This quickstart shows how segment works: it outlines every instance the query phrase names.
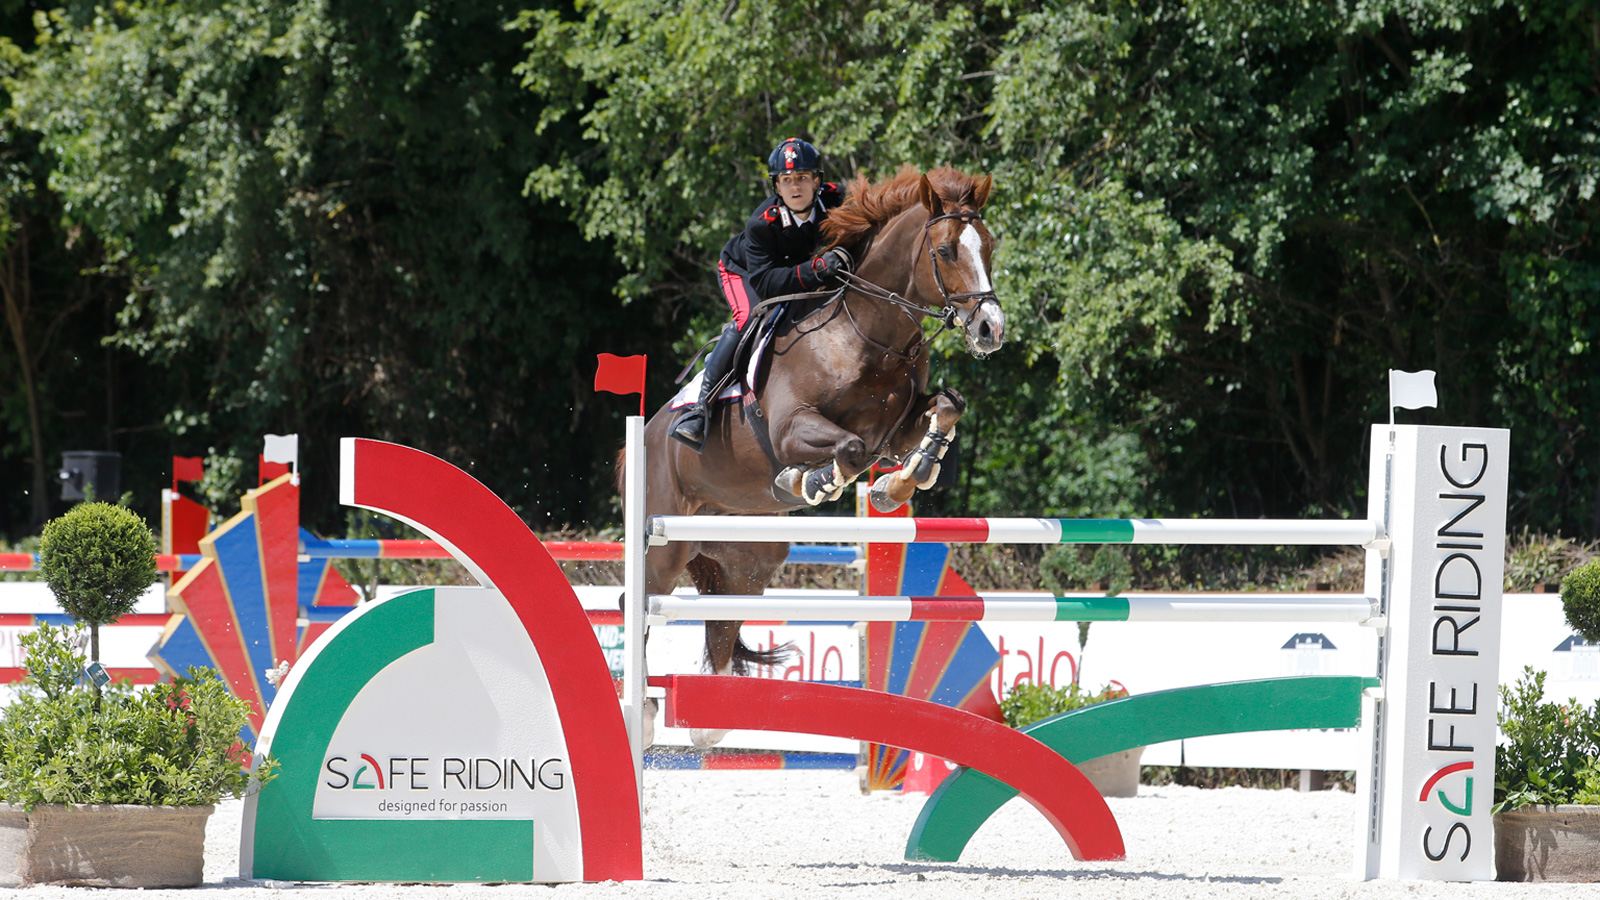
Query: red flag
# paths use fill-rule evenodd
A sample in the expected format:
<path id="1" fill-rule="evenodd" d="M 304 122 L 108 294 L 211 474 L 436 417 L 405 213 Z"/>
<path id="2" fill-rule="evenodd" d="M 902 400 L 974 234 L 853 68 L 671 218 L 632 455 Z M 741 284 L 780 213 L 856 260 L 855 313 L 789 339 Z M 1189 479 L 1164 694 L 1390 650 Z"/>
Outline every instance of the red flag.
<path id="1" fill-rule="evenodd" d="M 291 464 L 265 460 L 264 456 L 258 455 L 258 486 L 265 484 L 269 481 L 291 471 Z"/>
<path id="2" fill-rule="evenodd" d="M 178 457 L 174 456 L 173 461 L 173 481 L 195 481 L 202 480 L 204 476 L 203 469 L 203 457 Z"/>
<path id="3" fill-rule="evenodd" d="M 175 457 L 173 458 L 172 475 L 172 491 L 175 495 L 178 490 L 178 482 L 183 481 L 198 481 L 203 479 L 203 457 Z"/>
<path id="4" fill-rule="evenodd" d="M 594 385 L 595 391 L 605 391 L 624 395 L 636 393 L 640 394 L 640 415 L 643 416 L 645 411 L 644 398 L 646 363 L 647 359 L 646 355 L 626 356 L 618 356 L 608 353 L 599 353 Z"/>

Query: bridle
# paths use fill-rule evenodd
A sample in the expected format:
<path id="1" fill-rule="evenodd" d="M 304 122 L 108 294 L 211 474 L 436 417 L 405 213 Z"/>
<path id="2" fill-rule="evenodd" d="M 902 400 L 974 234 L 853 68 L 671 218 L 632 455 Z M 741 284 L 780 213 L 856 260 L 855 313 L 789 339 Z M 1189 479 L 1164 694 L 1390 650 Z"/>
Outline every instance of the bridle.
<path id="1" fill-rule="evenodd" d="M 843 310 L 859 337 L 870 345 L 903 362 L 916 360 L 925 344 L 959 323 L 962 310 L 958 304 L 972 300 L 982 303 L 987 300 L 999 300 L 994 290 L 950 294 L 944 282 L 931 235 L 933 224 L 954 218 L 968 224 L 983 221 L 980 211 L 972 210 L 931 216 L 925 224 L 921 243 L 926 246 L 936 285 L 944 305 L 938 309 L 923 306 L 848 271 L 842 274 L 844 284 L 838 289 L 786 295 L 765 300 L 755 305 L 750 312 L 751 317 L 771 306 L 795 300 L 828 298 L 801 318 L 808 318 L 837 303 Z M 894 305 L 919 325 L 917 338 L 907 350 L 901 351 L 878 342 L 867 335 L 857 322 L 844 297 L 852 292 Z M 937 318 L 942 325 L 931 335 L 921 331 L 920 324 L 923 318 Z"/>
<path id="2" fill-rule="evenodd" d="M 948 292 L 943 280 L 936 250 L 931 239 L 931 228 L 935 223 L 946 220 L 960 220 L 964 225 L 983 221 L 980 211 L 973 210 L 938 215 L 929 218 L 925 224 L 923 242 L 926 246 L 936 285 L 946 306 L 939 315 L 946 316 L 954 315 L 952 311 L 961 302 L 976 299 L 979 304 L 987 300 L 997 300 L 997 294 L 993 290 L 952 294 Z"/>
<path id="3" fill-rule="evenodd" d="M 846 286 L 833 294 L 829 304 L 851 291 L 895 305 L 916 322 L 924 318 L 937 318 L 941 323 L 940 328 L 930 336 L 924 334 L 907 352 L 898 351 L 880 344 L 865 335 L 859 326 L 855 326 L 858 334 L 869 343 L 904 361 L 915 359 L 923 345 L 945 331 L 953 328 L 960 320 L 962 302 L 976 300 L 978 304 L 988 300 L 999 300 L 994 290 L 951 294 L 945 284 L 931 235 L 932 226 L 941 221 L 953 219 L 968 223 L 982 220 L 981 212 L 974 210 L 942 214 L 929 218 L 925 224 L 921 243 L 926 247 L 935 282 L 944 306 L 938 309 L 923 306 L 849 272 L 844 275 Z M 847 305 L 842 303 L 854 326 L 854 318 Z"/>

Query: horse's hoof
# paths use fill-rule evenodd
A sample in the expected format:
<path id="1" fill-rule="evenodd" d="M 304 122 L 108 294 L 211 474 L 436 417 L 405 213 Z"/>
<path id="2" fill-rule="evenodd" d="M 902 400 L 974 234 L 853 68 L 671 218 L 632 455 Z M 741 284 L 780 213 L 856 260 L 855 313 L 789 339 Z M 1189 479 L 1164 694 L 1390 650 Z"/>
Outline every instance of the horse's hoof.
<path id="1" fill-rule="evenodd" d="M 873 484 L 869 492 L 869 499 L 874 509 L 880 513 L 890 513 L 904 505 L 904 501 L 896 501 L 890 496 L 887 488 L 893 473 L 881 477 Z"/>
<path id="2" fill-rule="evenodd" d="M 660 704 L 652 698 L 646 700 L 643 710 L 641 737 L 641 750 L 647 750 L 654 745 L 655 718 Z"/>
<path id="3" fill-rule="evenodd" d="M 690 732 L 691 743 L 698 749 L 705 750 L 714 746 L 723 740 L 728 733 L 728 729 L 706 729 L 692 728 Z"/>
<path id="4" fill-rule="evenodd" d="M 777 488 L 797 497 L 801 496 L 802 484 L 805 470 L 791 465 L 782 470 L 774 479 L 774 484 Z"/>

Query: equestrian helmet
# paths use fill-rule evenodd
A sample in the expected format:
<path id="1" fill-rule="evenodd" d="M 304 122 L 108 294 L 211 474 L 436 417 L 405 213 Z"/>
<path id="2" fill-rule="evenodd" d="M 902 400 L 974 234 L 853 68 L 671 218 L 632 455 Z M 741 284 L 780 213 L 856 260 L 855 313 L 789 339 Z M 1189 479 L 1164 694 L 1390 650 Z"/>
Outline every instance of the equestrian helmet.
<path id="1" fill-rule="evenodd" d="M 775 180 L 781 173 L 788 171 L 813 171 L 820 179 L 823 175 L 822 162 L 820 153 L 812 144 L 797 137 L 791 137 L 782 142 L 769 156 L 769 176 Z"/>

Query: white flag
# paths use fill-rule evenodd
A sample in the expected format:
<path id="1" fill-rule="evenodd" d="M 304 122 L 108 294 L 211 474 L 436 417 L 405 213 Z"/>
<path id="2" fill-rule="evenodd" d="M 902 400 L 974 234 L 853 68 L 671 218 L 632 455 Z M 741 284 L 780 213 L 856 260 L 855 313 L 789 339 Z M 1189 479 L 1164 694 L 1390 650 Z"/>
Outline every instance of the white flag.
<path id="1" fill-rule="evenodd" d="M 298 454 L 298 433 L 285 435 L 268 434 L 264 436 L 264 446 L 262 457 L 265 462 L 281 463 L 288 464 L 297 468 Z"/>
<path id="2" fill-rule="evenodd" d="M 1390 407 L 1413 409 L 1437 407 L 1437 394 L 1434 382 L 1436 372 L 1432 370 L 1425 370 L 1418 372 L 1409 372 L 1390 369 L 1389 376 Z"/>

